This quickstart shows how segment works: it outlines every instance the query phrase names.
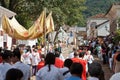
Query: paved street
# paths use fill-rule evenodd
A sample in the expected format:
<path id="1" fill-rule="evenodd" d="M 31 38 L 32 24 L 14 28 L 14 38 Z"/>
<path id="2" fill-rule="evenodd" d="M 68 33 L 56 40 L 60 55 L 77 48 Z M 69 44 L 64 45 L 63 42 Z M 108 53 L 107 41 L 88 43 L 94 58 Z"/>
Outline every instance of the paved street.
<path id="1" fill-rule="evenodd" d="M 109 80 L 109 79 L 113 73 L 114 72 L 110 71 L 109 66 L 108 68 L 108 64 L 103 65 L 102 63 L 99 59 L 99 58 L 96 57 L 98 56 L 94 55 L 95 60 L 99 62 L 102 66 L 105 76 L 105 80 Z M 62 53 L 65 58 L 67 58 L 68 54 L 73 50 L 71 49 L 75 46 L 70 45 L 69 47 L 65 47 L 63 48 L 63 52 Z M 35 76 L 34 75 L 31 79 L 31 80 L 35 80 Z"/>
<path id="2" fill-rule="evenodd" d="M 109 80 L 113 73 L 109 68 L 108 66 L 110 65 L 106 64 L 104 65 L 103 66 L 102 61 L 98 60 L 100 59 L 96 57 L 98 56 L 94 56 L 95 60 L 99 62 L 102 66 L 104 72 L 105 80 Z"/>

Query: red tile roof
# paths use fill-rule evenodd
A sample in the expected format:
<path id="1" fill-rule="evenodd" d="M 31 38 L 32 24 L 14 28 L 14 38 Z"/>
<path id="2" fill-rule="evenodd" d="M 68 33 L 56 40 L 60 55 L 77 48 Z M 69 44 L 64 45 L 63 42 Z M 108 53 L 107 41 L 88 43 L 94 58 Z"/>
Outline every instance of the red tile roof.
<path id="1" fill-rule="evenodd" d="M 96 15 L 91 17 L 89 18 L 105 18 L 105 14 L 101 13 Z"/>

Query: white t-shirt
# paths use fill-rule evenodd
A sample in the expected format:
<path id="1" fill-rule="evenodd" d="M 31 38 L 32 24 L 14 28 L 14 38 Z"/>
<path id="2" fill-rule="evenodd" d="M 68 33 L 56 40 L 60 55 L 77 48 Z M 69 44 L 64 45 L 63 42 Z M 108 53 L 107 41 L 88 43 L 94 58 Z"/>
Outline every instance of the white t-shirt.
<path id="1" fill-rule="evenodd" d="M 74 58 L 74 52 L 73 52 L 69 54 L 69 58 Z"/>
<path id="2" fill-rule="evenodd" d="M 90 63 L 92 63 L 94 59 L 92 55 L 87 55 L 87 59 L 88 63 L 92 64 Z"/>
<path id="3" fill-rule="evenodd" d="M 32 65 L 38 65 L 38 64 L 40 61 L 40 57 L 38 52 L 33 52 L 32 55 Z"/>
<path id="4" fill-rule="evenodd" d="M 25 53 L 23 53 L 21 57 L 22 57 L 22 59 L 23 63 L 27 64 L 31 64 L 32 54 L 29 52 Z"/>
<path id="5" fill-rule="evenodd" d="M 59 58 L 64 61 L 65 59 L 63 55 L 61 53 L 59 57 Z"/>

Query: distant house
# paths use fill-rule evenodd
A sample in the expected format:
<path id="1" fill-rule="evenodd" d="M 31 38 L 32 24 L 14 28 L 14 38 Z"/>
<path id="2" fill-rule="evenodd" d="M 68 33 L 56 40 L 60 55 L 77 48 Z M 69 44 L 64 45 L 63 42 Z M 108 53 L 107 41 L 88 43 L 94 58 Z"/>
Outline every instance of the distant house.
<path id="1" fill-rule="evenodd" d="M 2 25 L 2 16 L 5 15 L 10 18 L 11 17 L 16 15 L 17 14 L 1 6 L 0 7 L 0 47 L 2 47 L 10 49 L 10 48 L 12 44 L 12 38 L 8 36 L 8 35 L 3 32 Z"/>
<path id="2" fill-rule="evenodd" d="M 118 29 L 118 28 L 120 25 L 118 25 L 118 21 L 120 18 L 120 3 L 114 3 L 110 8 L 106 14 L 105 13 L 105 17 L 109 19 L 110 21 L 110 31 L 113 32 L 117 29 Z"/>
<path id="3" fill-rule="evenodd" d="M 110 21 L 108 20 L 98 25 L 96 25 L 97 31 L 96 30 L 97 36 L 96 34 L 97 37 L 102 36 L 108 36 L 110 33 Z"/>
<path id="4" fill-rule="evenodd" d="M 94 16 L 93 16 L 89 18 L 88 17 L 87 24 L 87 37 L 90 38 L 94 38 L 98 36 L 105 36 L 110 34 L 107 32 L 111 31 L 109 30 L 110 26 L 109 23 L 109 19 L 104 16 L 106 15 L 102 14 L 98 14 Z M 107 28 L 107 29 L 106 30 L 106 28 Z M 101 31 L 102 31 L 102 32 L 101 33 Z"/>
<path id="5" fill-rule="evenodd" d="M 117 21 L 118 21 L 119 18 L 120 20 L 120 3 L 115 3 L 117 4 L 113 4 L 110 8 L 106 14 L 98 14 L 89 18 L 88 17 L 87 24 L 87 36 L 88 38 L 92 38 L 100 36 L 106 36 L 110 34 L 110 33 L 116 31 L 114 30 L 118 29 L 118 25 L 119 26 Z"/>
<path id="6" fill-rule="evenodd" d="M 69 37 L 70 42 L 74 42 L 79 45 L 80 41 L 86 39 L 86 27 L 79 27 L 75 26 L 77 27 L 70 27 L 68 31 L 70 32 L 68 33 L 70 38 Z M 71 32 L 73 36 L 70 36 L 70 34 Z"/>

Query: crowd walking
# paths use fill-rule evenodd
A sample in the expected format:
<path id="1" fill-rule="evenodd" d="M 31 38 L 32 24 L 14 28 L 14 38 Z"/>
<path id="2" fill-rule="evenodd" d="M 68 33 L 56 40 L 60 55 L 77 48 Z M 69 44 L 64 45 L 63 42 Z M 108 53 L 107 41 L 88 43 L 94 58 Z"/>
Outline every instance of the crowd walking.
<path id="1" fill-rule="evenodd" d="M 89 41 L 87 45 L 83 46 L 78 46 L 77 48 L 73 47 L 72 52 L 70 52 L 68 56 L 66 58 L 62 55 L 65 54 L 62 50 L 63 49 L 62 45 L 64 45 L 62 42 L 54 44 L 57 46 L 54 46 L 50 45 L 46 52 L 45 48 L 46 50 L 46 46 L 40 45 L 42 46 L 34 45 L 31 47 L 27 45 L 28 46 L 12 46 L 11 50 L 4 49 L 0 48 L 0 80 L 31 80 L 29 79 L 33 76 L 35 76 L 35 80 L 105 80 L 105 76 L 101 64 L 96 61 L 95 62 L 94 55 L 95 55 L 100 59 L 103 65 L 109 64 L 109 69 L 113 72 L 114 72 L 113 76 L 111 76 L 110 80 L 120 80 L 116 78 L 119 77 L 120 69 L 120 45 L 118 44 L 113 43 L 111 37 L 105 37 L 101 43 L 99 40 L 100 39 L 94 39 Z M 12 76 L 13 72 L 15 77 Z M 69 46 L 68 44 L 67 47 Z"/>

